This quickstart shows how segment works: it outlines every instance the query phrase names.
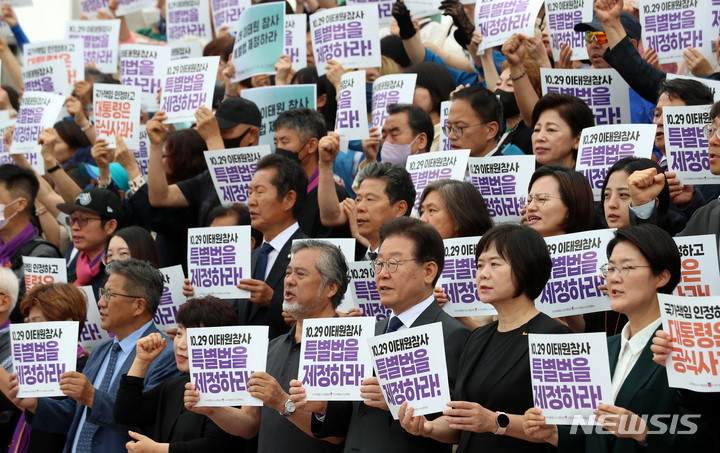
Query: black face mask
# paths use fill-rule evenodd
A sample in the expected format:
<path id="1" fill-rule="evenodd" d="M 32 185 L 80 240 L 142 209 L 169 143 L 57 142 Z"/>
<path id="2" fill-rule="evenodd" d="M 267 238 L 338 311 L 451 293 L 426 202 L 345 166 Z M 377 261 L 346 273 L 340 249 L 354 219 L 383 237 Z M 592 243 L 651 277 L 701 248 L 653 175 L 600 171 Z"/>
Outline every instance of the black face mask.
<path id="1" fill-rule="evenodd" d="M 249 128 L 238 137 L 236 138 L 224 138 L 222 139 L 226 150 L 227 149 L 239 148 L 241 143 L 243 139 L 249 131 L 250 131 L 251 127 L 247 127 Z"/>
<path id="2" fill-rule="evenodd" d="M 291 160 L 297 162 L 299 165 L 301 162 L 299 157 L 299 153 L 296 153 L 286 149 L 280 148 L 276 148 L 275 151 L 276 154 L 284 156 Z"/>
<path id="3" fill-rule="evenodd" d="M 520 113 L 518 105 L 515 98 L 514 93 L 508 92 L 501 89 L 497 88 L 494 93 L 498 98 L 502 106 L 503 110 L 503 115 L 504 119 L 506 119 L 514 117 Z"/>

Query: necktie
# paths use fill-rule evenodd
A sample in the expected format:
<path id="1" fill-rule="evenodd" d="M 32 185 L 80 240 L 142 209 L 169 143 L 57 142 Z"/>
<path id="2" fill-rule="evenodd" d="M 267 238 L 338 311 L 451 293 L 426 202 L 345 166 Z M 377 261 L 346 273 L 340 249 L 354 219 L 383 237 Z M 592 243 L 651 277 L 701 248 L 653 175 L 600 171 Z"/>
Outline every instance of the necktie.
<path id="1" fill-rule="evenodd" d="M 76 453 L 88 453 L 92 451 L 92 439 L 98 427 L 97 425 L 85 421 L 81 429 L 76 447 Z M 107 392 L 110 386 L 117 361 L 118 355 L 121 350 L 120 344 L 116 342 L 113 345 L 110 354 L 109 361 L 99 388 L 99 390 Z"/>
<path id="2" fill-rule="evenodd" d="M 266 271 L 268 260 L 268 256 L 270 252 L 274 250 L 272 246 L 266 242 L 262 246 L 256 264 L 254 276 L 254 280 L 265 280 Z"/>
<path id="3" fill-rule="evenodd" d="M 404 325 L 400 319 L 396 316 L 395 316 L 390 319 L 386 333 L 389 333 L 397 331 L 398 329 Z"/>

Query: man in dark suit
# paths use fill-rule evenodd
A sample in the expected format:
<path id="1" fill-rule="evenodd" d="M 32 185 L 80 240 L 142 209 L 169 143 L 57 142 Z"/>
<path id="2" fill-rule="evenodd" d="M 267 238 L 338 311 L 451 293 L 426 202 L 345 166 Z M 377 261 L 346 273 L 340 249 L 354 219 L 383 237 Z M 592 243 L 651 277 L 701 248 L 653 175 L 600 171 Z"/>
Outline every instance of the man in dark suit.
<path id="1" fill-rule="evenodd" d="M 159 303 L 163 287 L 163 276 L 147 262 L 130 259 L 112 261 L 105 269 L 108 277 L 105 287 L 101 289 L 99 303 L 102 327 L 115 335 L 113 339 L 106 341 L 93 350 L 82 373 L 71 371 L 61 375 L 60 388 L 69 398 L 58 400 L 47 398 L 28 398 L 16 400 L 16 404 L 26 409 L 27 420 L 32 427 L 43 431 L 67 434 L 64 453 L 122 453 L 126 452 L 125 444 L 130 440 L 128 433 L 130 427 L 118 423 L 113 416 L 113 409 L 121 375 L 127 373 L 135 357 L 137 340 L 157 331 L 153 323 L 153 317 Z M 171 341 L 167 341 L 167 347 L 148 369 L 144 384 L 145 391 L 169 378 L 181 374 L 176 366 Z M 18 380 L 11 381 L 11 394 L 16 395 L 18 388 Z"/>
<path id="2" fill-rule="evenodd" d="M 392 316 L 376 324 L 376 335 L 438 322 L 442 323 L 450 388 L 453 388 L 458 369 L 458 360 L 469 331 L 463 324 L 446 314 L 439 306 L 433 295 L 433 290 L 444 266 L 444 248 L 442 239 L 436 229 L 417 219 L 400 217 L 385 223 L 380 229 L 381 244 L 375 264 L 375 277 L 382 304 L 392 309 Z M 319 437 L 346 437 L 345 452 L 365 452 L 386 451 L 415 453 L 424 452 L 451 452 L 452 445 L 415 437 L 405 432 L 389 412 L 376 377 L 364 380 L 361 396 L 369 401 L 361 402 L 329 402 L 312 420 L 312 432 Z M 293 395 L 304 394 L 302 388 L 290 389 Z"/>
<path id="3" fill-rule="evenodd" d="M 285 272 L 291 257 L 290 250 L 293 240 L 307 237 L 299 227 L 297 219 L 307 193 L 307 176 L 299 164 L 281 155 L 271 154 L 260 159 L 257 164 L 257 170 L 249 186 L 248 201 L 252 227 L 264 234 L 262 246 L 253 251 L 251 259 L 253 279 L 242 279 L 238 285 L 239 288 L 250 292 L 250 297 L 238 303 L 240 325 L 268 325 L 270 340 L 288 331 L 289 327 L 282 318 L 283 284 Z"/>

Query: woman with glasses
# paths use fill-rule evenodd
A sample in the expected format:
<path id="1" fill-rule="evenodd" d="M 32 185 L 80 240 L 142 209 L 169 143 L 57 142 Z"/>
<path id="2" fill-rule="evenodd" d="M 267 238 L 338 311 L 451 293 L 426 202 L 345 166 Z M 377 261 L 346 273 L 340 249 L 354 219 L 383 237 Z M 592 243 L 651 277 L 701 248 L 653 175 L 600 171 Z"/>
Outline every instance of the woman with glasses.
<path id="1" fill-rule="evenodd" d="M 488 230 L 477 245 L 475 254 L 477 266 L 477 290 L 483 303 L 491 304 L 498 311 L 498 320 L 473 331 L 468 338 L 461 354 L 453 399 L 443 416 L 431 421 L 422 416 L 413 417 L 413 410 L 406 402 L 400 407 L 399 418 L 403 428 L 413 434 L 432 438 L 445 443 L 459 443 L 458 453 L 482 451 L 501 452 L 545 452 L 546 446 L 529 441 L 522 428 L 522 414 L 533 405 L 530 365 L 528 354 L 528 333 L 560 334 L 571 330 L 535 309 L 534 299 L 538 297 L 550 277 L 552 263 L 543 238 L 530 228 L 514 224 L 504 224 Z"/>
<path id="2" fill-rule="evenodd" d="M 158 250 L 154 240 L 148 231 L 138 226 L 132 226 L 121 229 L 108 238 L 106 249 L 102 262 L 106 265 L 114 260 L 123 260 L 133 258 L 148 262 L 156 268 L 160 268 L 160 263 L 158 254 Z"/>
<path id="3" fill-rule="evenodd" d="M 599 268 L 607 283 L 612 310 L 626 315 L 629 321 L 620 334 L 608 338 L 608 349 L 612 379 L 612 395 L 606 395 L 603 404 L 599 404 L 594 413 L 600 417 L 599 421 L 608 433 L 585 434 L 581 429 L 571 435 L 569 426 L 546 425 L 540 409 L 534 408 L 527 410 L 524 419 L 525 434 L 537 440 L 543 440 L 559 447 L 560 451 L 579 452 L 583 451 L 624 452 L 638 451 L 669 452 L 711 450 L 702 446 L 708 441 L 706 427 L 699 419 L 700 431 L 692 435 L 676 435 L 663 429 L 667 427 L 663 421 L 655 422 L 652 416 L 656 414 L 666 416 L 683 412 L 676 399 L 676 390 L 669 388 L 665 368 L 653 362 L 652 341 L 656 331 L 662 329 L 658 293 L 671 294 L 681 278 L 681 259 L 676 245 L 668 233 L 654 225 L 643 225 L 617 231 L 607 248 L 608 263 Z"/>

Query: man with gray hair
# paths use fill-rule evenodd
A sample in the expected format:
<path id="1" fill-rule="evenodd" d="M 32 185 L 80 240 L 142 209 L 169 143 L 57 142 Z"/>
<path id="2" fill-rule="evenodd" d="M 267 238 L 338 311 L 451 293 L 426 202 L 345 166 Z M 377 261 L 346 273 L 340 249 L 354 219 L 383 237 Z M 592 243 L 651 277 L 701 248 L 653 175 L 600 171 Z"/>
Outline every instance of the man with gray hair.
<path id="1" fill-rule="evenodd" d="M 113 409 L 121 375 L 127 373 L 136 356 L 136 342 L 141 338 L 158 331 L 153 322 L 153 317 L 158 307 L 163 288 L 163 278 L 159 271 L 146 262 L 134 259 L 112 261 L 105 269 L 108 277 L 104 287 L 99 290 L 100 297 L 99 304 L 102 328 L 114 334 L 114 338 L 102 343 L 93 350 L 82 373 L 71 371 L 61 374 L 60 387 L 64 394 L 70 397 L 63 400 L 56 400 L 49 398 L 28 398 L 15 400 L 17 405 L 25 409 L 28 422 L 32 427 L 47 432 L 68 434 L 64 452 L 126 453 L 125 444 L 132 439 L 127 435 L 130 427 L 119 424 L 113 417 Z M 144 392 L 171 377 L 181 374 L 176 366 L 171 341 L 167 340 L 167 347 L 151 364 L 146 375 L 144 386 Z M 16 378 L 11 383 L 11 394 L 16 395 L 19 383 Z"/>
<path id="2" fill-rule="evenodd" d="M 295 242 L 291 248 L 292 258 L 286 269 L 283 309 L 297 319 L 297 323 L 289 332 L 272 340 L 269 345 L 266 372 L 254 372 L 248 382 L 248 390 L 252 396 L 261 399 L 265 405 L 261 407 L 244 406 L 241 410 L 231 407 L 197 408 L 212 419 L 219 427 L 231 434 L 249 438 L 258 433 L 258 453 L 270 453 L 284 451 L 319 453 L 342 452 L 341 446 L 335 444 L 343 439 L 332 439 L 320 440 L 308 435 L 312 413 L 296 411 L 288 393 L 291 380 L 298 378 L 303 323 L 305 319 L 336 317 L 335 311 L 349 285 L 348 267 L 342 253 L 338 247 L 324 241 L 309 239 Z M 200 394 L 193 388 L 185 393 L 186 407 L 192 410 Z"/>

